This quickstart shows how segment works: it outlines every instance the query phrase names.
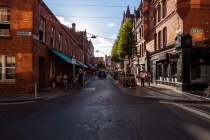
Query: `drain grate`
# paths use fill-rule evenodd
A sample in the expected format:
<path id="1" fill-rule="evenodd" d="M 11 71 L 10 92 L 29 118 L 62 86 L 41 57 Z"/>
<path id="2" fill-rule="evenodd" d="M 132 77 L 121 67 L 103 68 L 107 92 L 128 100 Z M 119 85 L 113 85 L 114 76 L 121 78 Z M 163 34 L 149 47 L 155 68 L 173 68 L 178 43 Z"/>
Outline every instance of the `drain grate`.
<path id="1" fill-rule="evenodd" d="M 2 118 L 6 118 L 17 117 L 28 117 L 32 115 L 38 111 L 38 109 L 25 109 L 23 110 L 19 110 L 12 112 L 11 112 L 7 114 L 2 116 Z"/>

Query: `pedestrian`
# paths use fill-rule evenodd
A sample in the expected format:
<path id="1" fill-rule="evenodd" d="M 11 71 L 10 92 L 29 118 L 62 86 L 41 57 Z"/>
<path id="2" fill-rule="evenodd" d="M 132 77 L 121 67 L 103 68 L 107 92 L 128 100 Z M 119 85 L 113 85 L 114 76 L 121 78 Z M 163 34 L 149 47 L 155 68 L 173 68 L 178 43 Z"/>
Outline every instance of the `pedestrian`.
<path id="1" fill-rule="evenodd" d="M 150 87 L 151 79 L 151 74 L 149 70 L 147 73 L 147 82 L 149 87 Z"/>
<path id="2" fill-rule="evenodd" d="M 64 72 L 63 78 L 63 82 L 64 86 L 67 86 L 67 76 Z"/>
<path id="3" fill-rule="evenodd" d="M 81 87 L 82 85 L 83 87 L 83 73 L 81 69 L 79 69 L 79 72 L 78 81 Z"/>
<path id="4" fill-rule="evenodd" d="M 143 70 L 140 72 L 141 84 L 144 88 L 144 83 L 146 79 L 147 74 L 145 70 Z"/>

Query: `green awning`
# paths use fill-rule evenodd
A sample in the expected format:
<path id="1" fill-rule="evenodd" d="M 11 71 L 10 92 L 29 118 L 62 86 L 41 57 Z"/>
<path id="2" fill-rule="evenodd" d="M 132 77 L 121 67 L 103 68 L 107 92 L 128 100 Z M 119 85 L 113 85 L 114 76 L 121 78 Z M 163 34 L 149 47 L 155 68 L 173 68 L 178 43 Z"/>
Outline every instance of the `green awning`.
<path id="1" fill-rule="evenodd" d="M 90 68 L 83 63 L 78 60 L 76 60 L 78 64 L 79 64 L 82 68 L 84 64 L 84 68 Z"/>
<path id="2" fill-rule="evenodd" d="M 58 56 L 62 59 L 68 63 L 71 63 L 72 65 L 72 59 L 70 58 L 66 55 L 62 53 L 57 51 L 53 48 L 46 48 L 49 50 L 53 53 Z"/>

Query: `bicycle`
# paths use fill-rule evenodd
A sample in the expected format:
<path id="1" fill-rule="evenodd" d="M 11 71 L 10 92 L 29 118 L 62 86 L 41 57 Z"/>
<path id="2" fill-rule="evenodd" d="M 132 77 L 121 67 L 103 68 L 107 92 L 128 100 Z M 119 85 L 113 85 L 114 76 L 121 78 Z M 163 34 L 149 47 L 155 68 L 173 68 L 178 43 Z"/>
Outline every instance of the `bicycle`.
<path id="1" fill-rule="evenodd" d="M 73 78 L 68 78 L 67 81 L 67 85 L 64 89 L 63 91 L 65 92 L 66 91 L 69 89 L 73 89 L 74 87 L 74 82 Z"/>
<path id="2" fill-rule="evenodd" d="M 209 96 L 210 92 L 210 83 L 209 83 L 207 88 L 205 89 L 203 93 L 207 96 L 204 97 L 207 98 Z"/>

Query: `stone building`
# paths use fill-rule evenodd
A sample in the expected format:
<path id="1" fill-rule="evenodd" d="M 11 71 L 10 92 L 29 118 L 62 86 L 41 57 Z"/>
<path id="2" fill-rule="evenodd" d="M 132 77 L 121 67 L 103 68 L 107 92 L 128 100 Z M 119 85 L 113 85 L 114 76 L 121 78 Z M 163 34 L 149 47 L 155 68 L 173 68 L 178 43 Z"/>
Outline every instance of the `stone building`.
<path id="1" fill-rule="evenodd" d="M 8 94 L 27 93 L 34 92 L 35 84 L 39 88 L 46 88 L 51 86 L 55 82 L 60 85 L 62 80 L 62 76 L 65 72 L 69 76 L 74 74 L 73 71 L 73 66 L 75 66 L 76 74 L 78 69 L 83 67 L 90 68 L 86 65 L 83 65 L 84 51 L 83 47 L 79 41 L 70 32 L 66 26 L 62 25 L 52 12 L 49 9 L 42 0 L 19 1 L 13 0 L 1 0 L 0 3 L 0 94 Z M 75 65 L 72 64 L 72 57 L 75 57 L 77 61 Z M 56 78 L 58 74 L 61 76 L 61 79 Z"/>

